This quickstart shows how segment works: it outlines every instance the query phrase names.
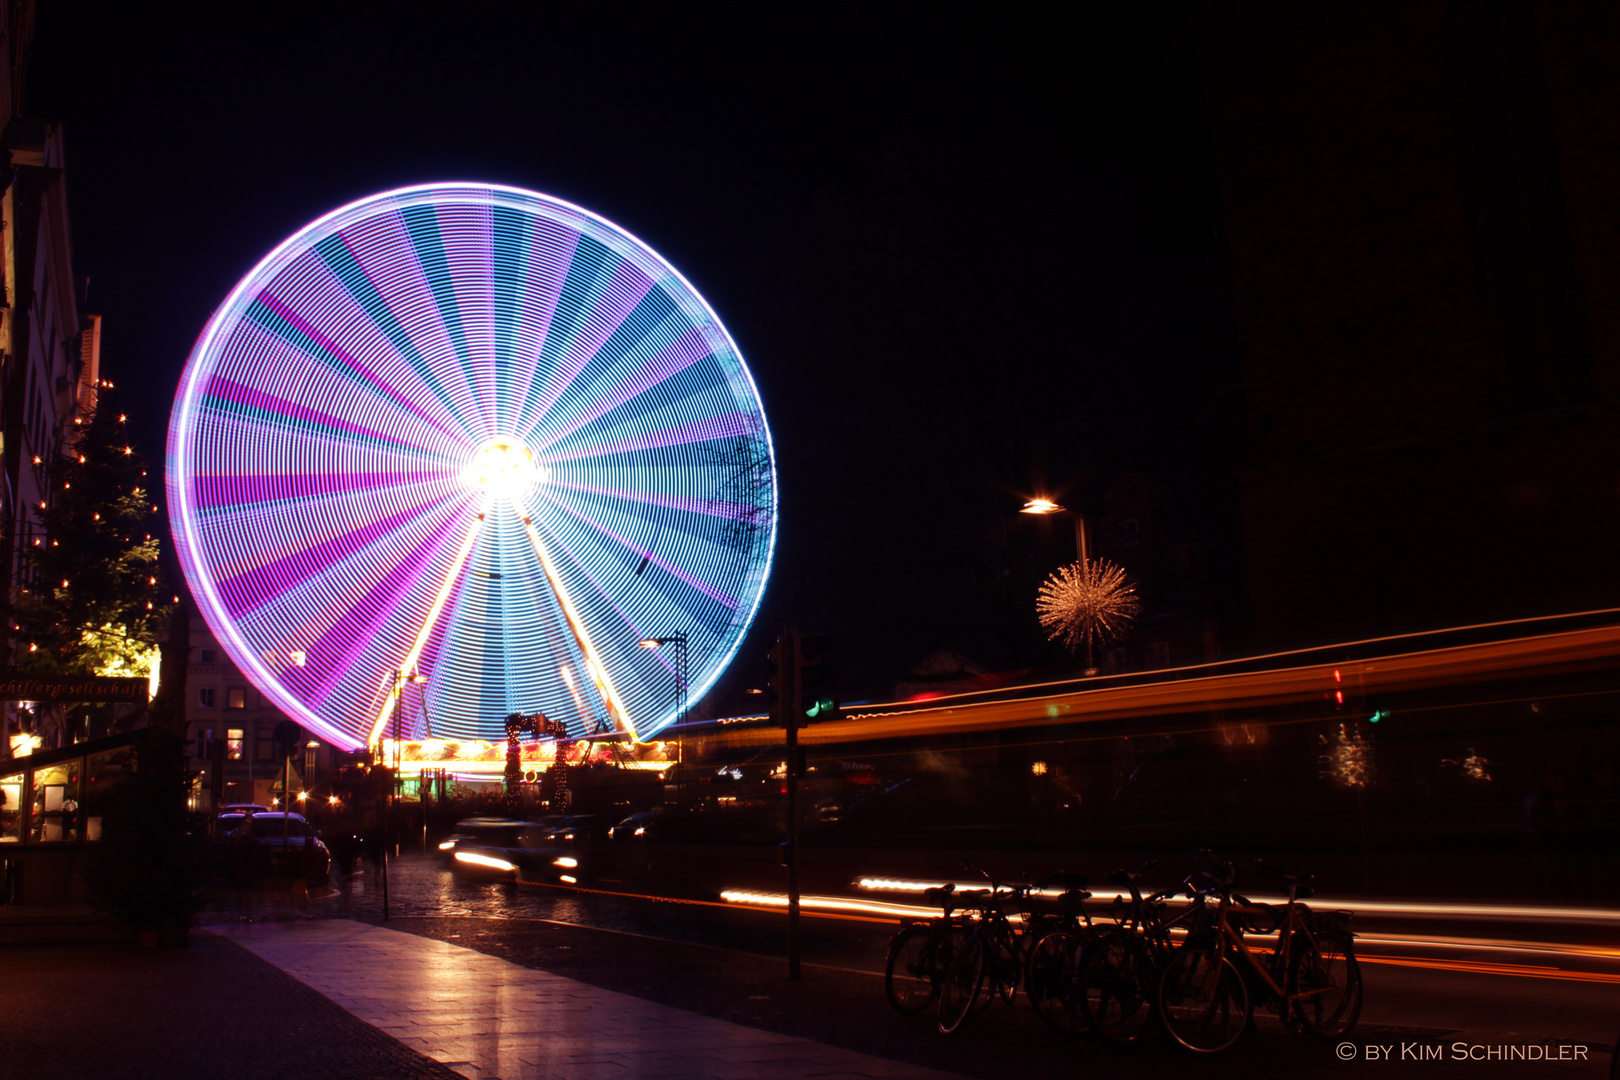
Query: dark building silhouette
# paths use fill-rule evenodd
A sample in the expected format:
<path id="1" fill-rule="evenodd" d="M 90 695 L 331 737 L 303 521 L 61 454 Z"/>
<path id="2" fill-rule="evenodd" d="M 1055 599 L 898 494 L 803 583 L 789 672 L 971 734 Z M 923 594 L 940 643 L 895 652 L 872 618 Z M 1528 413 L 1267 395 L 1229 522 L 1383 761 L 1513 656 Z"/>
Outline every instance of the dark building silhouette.
<path id="1" fill-rule="evenodd" d="M 1397 5 L 1225 3 L 1209 9 L 1201 27 L 1203 67 L 1224 210 L 1247 418 L 1247 453 L 1240 477 L 1251 648 L 1298 645 L 1484 620 L 1620 604 L 1620 203 L 1620 8 L 1608 3 L 1420 2 Z"/>

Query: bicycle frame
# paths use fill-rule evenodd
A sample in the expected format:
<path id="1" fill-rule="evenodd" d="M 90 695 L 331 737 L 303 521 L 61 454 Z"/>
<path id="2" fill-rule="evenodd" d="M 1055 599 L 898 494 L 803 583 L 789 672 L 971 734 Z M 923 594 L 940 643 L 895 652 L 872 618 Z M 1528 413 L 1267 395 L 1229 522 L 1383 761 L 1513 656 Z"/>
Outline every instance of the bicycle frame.
<path id="1" fill-rule="evenodd" d="M 1284 916 L 1280 921 L 1276 946 L 1271 950 L 1273 959 L 1270 965 L 1262 963 L 1239 931 L 1231 925 L 1229 917 L 1234 912 L 1240 916 L 1270 914 L 1269 908 L 1234 904 L 1229 891 L 1222 891 L 1213 924 L 1217 934 L 1217 956 L 1225 960 L 1228 945 L 1244 958 L 1249 968 L 1263 980 L 1265 988 L 1274 1000 L 1283 1003 L 1283 1015 L 1297 1001 L 1327 992 L 1331 987 L 1290 994 L 1272 975 L 1273 969 L 1280 975 L 1287 971 L 1296 935 L 1303 935 L 1316 947 L 1316 935 L 1299 913 L 1300 908 L 1296 898 L 1297 886 L 1290 884 L 1288 901 Z"/>

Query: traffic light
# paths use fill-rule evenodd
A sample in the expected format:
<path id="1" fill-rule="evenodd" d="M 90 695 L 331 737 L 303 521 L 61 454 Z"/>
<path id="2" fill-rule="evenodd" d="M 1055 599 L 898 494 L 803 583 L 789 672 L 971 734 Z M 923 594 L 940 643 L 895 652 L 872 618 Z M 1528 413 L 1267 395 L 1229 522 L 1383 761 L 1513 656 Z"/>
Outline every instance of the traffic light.
<path id="1" fill-rule="evenodd" d="M 772 721 L 785 724 L 792 710 L 797 711 L 799 698 L 800 666 L 799 633 L 789 626 L 768 651 L 770 670 L 767 682 L 767 704 Z"/>
<path id="2" fill-rule="evenodd" d="M 832 643 L 825 635 L 801 635 L 799 646 L 801 663 L 800 674 L 802 714 L 806 719 L 818 722 L 838 719 L 841 714 L 834 690 L 837 674 L 828 666 Z"/>

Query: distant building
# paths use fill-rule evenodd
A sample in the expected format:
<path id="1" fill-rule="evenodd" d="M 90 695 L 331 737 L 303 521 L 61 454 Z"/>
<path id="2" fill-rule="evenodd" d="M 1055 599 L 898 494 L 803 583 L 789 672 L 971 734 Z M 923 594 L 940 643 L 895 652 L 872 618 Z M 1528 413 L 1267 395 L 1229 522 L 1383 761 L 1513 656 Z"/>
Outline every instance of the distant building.
<path id="1" fill-rule="evenodd" d="M 201 773 L 199 807 L 211 805 L 211 791 L 220 791 L 219 803 L 256 803 L 270 807 L 281 792 L 283 760 L 274 740 L 275 727 L 288 718 L 259 692 L 230 660 L 201 617 L 193 616 L 190 621 L 190 653 L 187 667 L 185 721 L 195 766 Z M 330 794 L 330 787 L 347 758 L 323 740 L 306 734 L 292 755 L 292 782 L 295 799 L 298 791 L 316 791 L 321 799 Z M 219 760 L 223 760 L 223 783 L 218 783 L 212 773 Z M 216 757 L 215 744 L 222 746 L 222 755 Z"/>
<path id="2" fill-rule="evenodd" d="M 1418 2 L 1391 6 L 1219 3 L 1201 15 L 1203 70 L 1224 212 L 1247 416 L 1247 458 L 1241 490 L 1251 648 L 1287 647 L 1486 620 L 1620 605 L 1620 253 L 1620 83 L 1611 76 L 1620 47 L 1620 7 L 1596 2 Z"/>
<path id="3" fill-rule="evenodd" d="M 1090 557 L 1106 559 L 1120 565 L 1137 588 L 1142 610 L 1121 640 L 1098 650 L 1096 658 L 1102 674 L 1190 666 L 1220 659 L 1220 626 L 1214 615 L 1209 571 L 1204 544 L 1183 537 L 1164 516 L 1152 482 L 1143 476 L 1125 473 L 1116 478 L 1105 490 L 1101 513 L 1090 529 Z"/>

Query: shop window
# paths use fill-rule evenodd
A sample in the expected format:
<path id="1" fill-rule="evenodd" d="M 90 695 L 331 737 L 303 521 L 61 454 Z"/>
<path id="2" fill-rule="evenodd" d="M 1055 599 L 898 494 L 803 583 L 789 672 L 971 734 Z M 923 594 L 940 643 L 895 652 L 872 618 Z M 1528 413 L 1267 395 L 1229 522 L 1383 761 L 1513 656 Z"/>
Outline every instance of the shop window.
<path id="1" fill-rule="evenodd" d="M 241 687 L 227 688 L 227 695 L 226 708 L 232 710 L 242 710 L 246 708 L 246 689 Z"/>
<path id="2" fill-rule="evenodd" d="M 216 688 L 212 687 L 200 687 L 198 691 L 198 705 L 202 708 L 214 708 L 216 704 Z"/>
<path id="3" fill-rule="evenodd" d="M 79 814 L 81 758 L 66 763 L 35 769 L 32 773 L 32 790 L 33 802 L 28 827 L 30 839 L 36 842 L 63 842 L 79 840 Z"/>
<path id="4" fill-rule="evenodd" d="M 244 759 L 245 748 L 244 729 L 227 729 L 227 756 L 230 760 L 239 761 Z"/>
<path id="5" fill-rule="evenodd" d="M 23 774 L 17 773 L 0 777 L 0 843 L 19 843 L 22 838 L 22 820 Z"/>

